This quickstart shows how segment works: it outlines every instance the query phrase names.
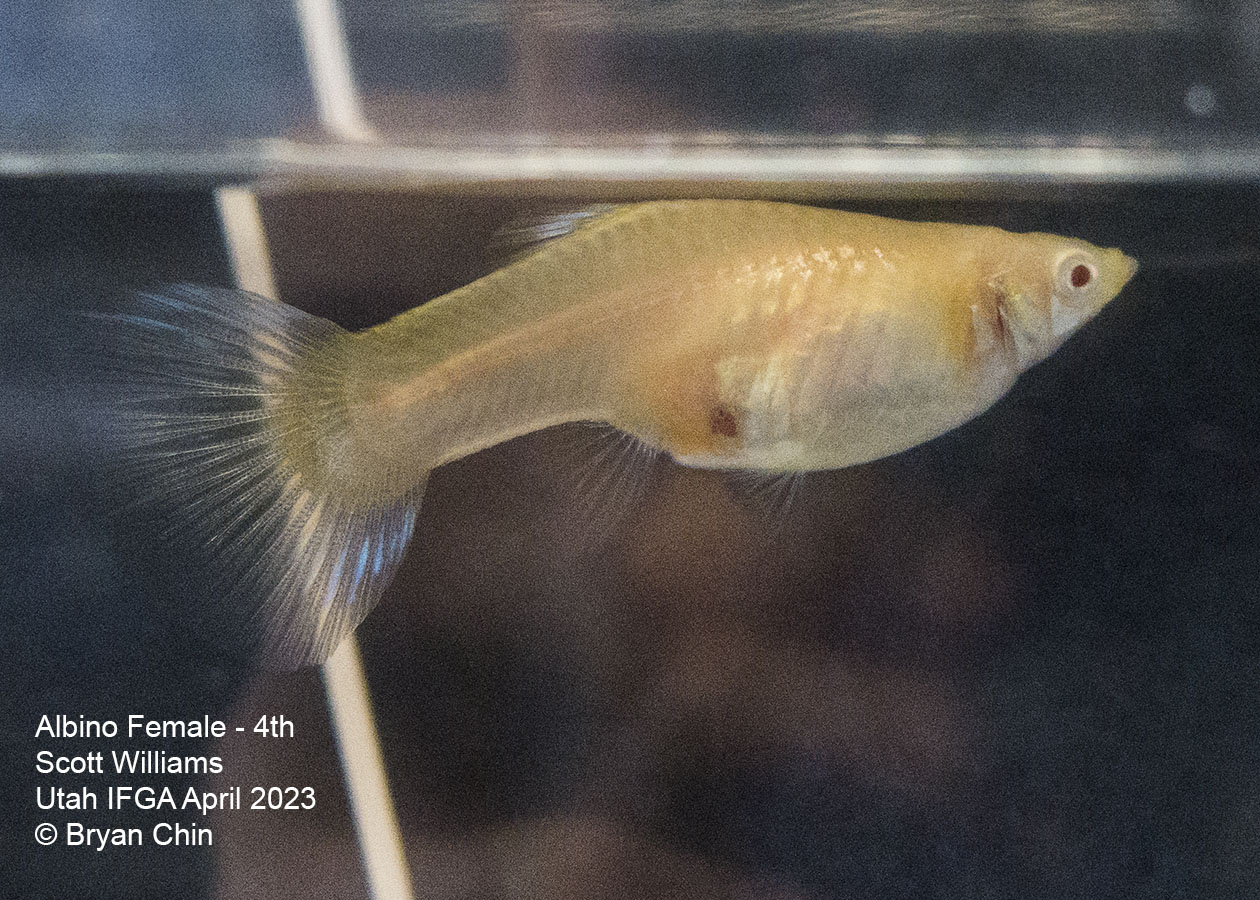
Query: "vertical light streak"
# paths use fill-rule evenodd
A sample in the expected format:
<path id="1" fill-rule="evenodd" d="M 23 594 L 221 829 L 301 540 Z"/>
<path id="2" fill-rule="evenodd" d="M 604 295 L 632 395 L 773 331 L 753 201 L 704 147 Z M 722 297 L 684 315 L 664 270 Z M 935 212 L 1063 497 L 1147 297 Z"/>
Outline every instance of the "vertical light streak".
<path id="1" fill-rule="evenodd" d="M 372 142 L 377 137 L 364 116 L 355 82 L 341 16 L 337 0 L 295 0 L 295 7 L 320 120 L 326 131 L 336 139 L 348 142 Z"/>
<path id="2" fill-rule="evenodd" d="M 412 900 L 411 879 L 404 852 L 401 833 L 389 789 L 371 703 L 355 637 L 351 634 L 321 669 L 333 728 L 347 788 L 347 793 L 373 900 Z M 276 299 L 277 291 L 256 195 L 248 187 L 224 186 L 214 192 L 222 229 L 238 287 Z"/>

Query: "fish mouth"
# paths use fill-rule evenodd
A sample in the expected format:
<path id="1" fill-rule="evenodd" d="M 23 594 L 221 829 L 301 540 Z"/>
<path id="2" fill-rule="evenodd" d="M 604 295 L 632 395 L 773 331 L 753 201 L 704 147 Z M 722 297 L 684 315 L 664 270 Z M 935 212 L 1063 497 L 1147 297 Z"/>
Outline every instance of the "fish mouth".
<path id="1" fill-rule="evenodd" d="M 1138 271 L 1140 266 L 1138 260 L 1117 249 L 1106 250 L 1104 266 L 1105 274 L 1104 278 L 1106 299 L 1108 300 L 1116 296 Z"/>

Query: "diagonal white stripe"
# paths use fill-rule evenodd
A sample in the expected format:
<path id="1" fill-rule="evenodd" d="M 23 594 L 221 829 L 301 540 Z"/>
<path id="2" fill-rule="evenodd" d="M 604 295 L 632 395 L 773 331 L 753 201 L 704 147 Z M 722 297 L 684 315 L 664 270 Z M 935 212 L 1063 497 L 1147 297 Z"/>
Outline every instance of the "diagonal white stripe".
<path id="1" fill-rule="evenodd" d="M 363 672 L 356 638 L 351 634 L 321 668 L 353 814 L 373 900 L 413 900 L 412 884 L 396 814 L 390 793 L 366 680 Z"/>
<path id="2" fill-rule="evenodd" d="M 411 880 L 374 720 L 368 688 L 360 662 L 356 638 L 351 634 L 322 668 L 332 725 L 347 786 L 347 792 L 373 900 L 413 900 Z M 274 299 L 277 294 L 256 195 L 249 188 L 221 187 L 215 193 L 222 228 L 239 287 Z"/>
<path id="3" fill-rule="evenodd" d="M 215 190 L 215 198 L 225 242 L 238 287 L 274 299 L 277 293 L 263 226 L 256 197 L 252 189 L 236 186 L 221 186 Z"/>
<path id="4" fill-rule="evenodd" d="M 330 135 L 339 140 L 349 142 L 370 142 L 377 138 L 364 116 L 355 84 L 339 8 L 336 0 L 295 0 L 295 9 L 299 23 L 309 71 L 321 122 Z"/>

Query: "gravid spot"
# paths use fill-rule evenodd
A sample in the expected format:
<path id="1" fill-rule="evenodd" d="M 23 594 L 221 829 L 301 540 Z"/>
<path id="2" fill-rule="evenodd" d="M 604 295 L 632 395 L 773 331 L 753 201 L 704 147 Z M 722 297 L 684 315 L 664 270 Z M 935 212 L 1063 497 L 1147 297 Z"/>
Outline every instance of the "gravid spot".
<path id="1" fill-rule="evenodd" d="M 710 416 L 710 430 L 714 434 L 730 438 L 738 437 L 738 424 L 734 415 L 725 406 L 717 406 L 712 409 Z"/>

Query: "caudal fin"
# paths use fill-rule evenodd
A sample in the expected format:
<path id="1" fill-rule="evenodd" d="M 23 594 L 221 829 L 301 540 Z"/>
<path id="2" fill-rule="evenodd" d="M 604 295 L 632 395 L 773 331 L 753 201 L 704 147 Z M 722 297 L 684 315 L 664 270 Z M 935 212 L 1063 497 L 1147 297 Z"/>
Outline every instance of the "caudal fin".
<path id="1" fill-rule="evenodd" d="M 289 667 L 323 661 L 378 601 L 396 569 L 414 526 L 423 483 L 403 496 L 367 496 L 341 482 L 336 471 L 311 472 L 309 463 L 344 424 L 338 388 L 344 376 L 336 344 L 348 338 L 338 326 L 285 305 L 244 291 L 181 286 L 159 293 L 143 294 L 125 311 L 95 315 L 114 342 L 105 367 L 110 421 L 129 481 L 170 520 L 167 539 L 194 542 L 208 551 L 215 571 L 207 574 L 212 596 L 244 619 L 261 642 L 265 663 Z"/>

